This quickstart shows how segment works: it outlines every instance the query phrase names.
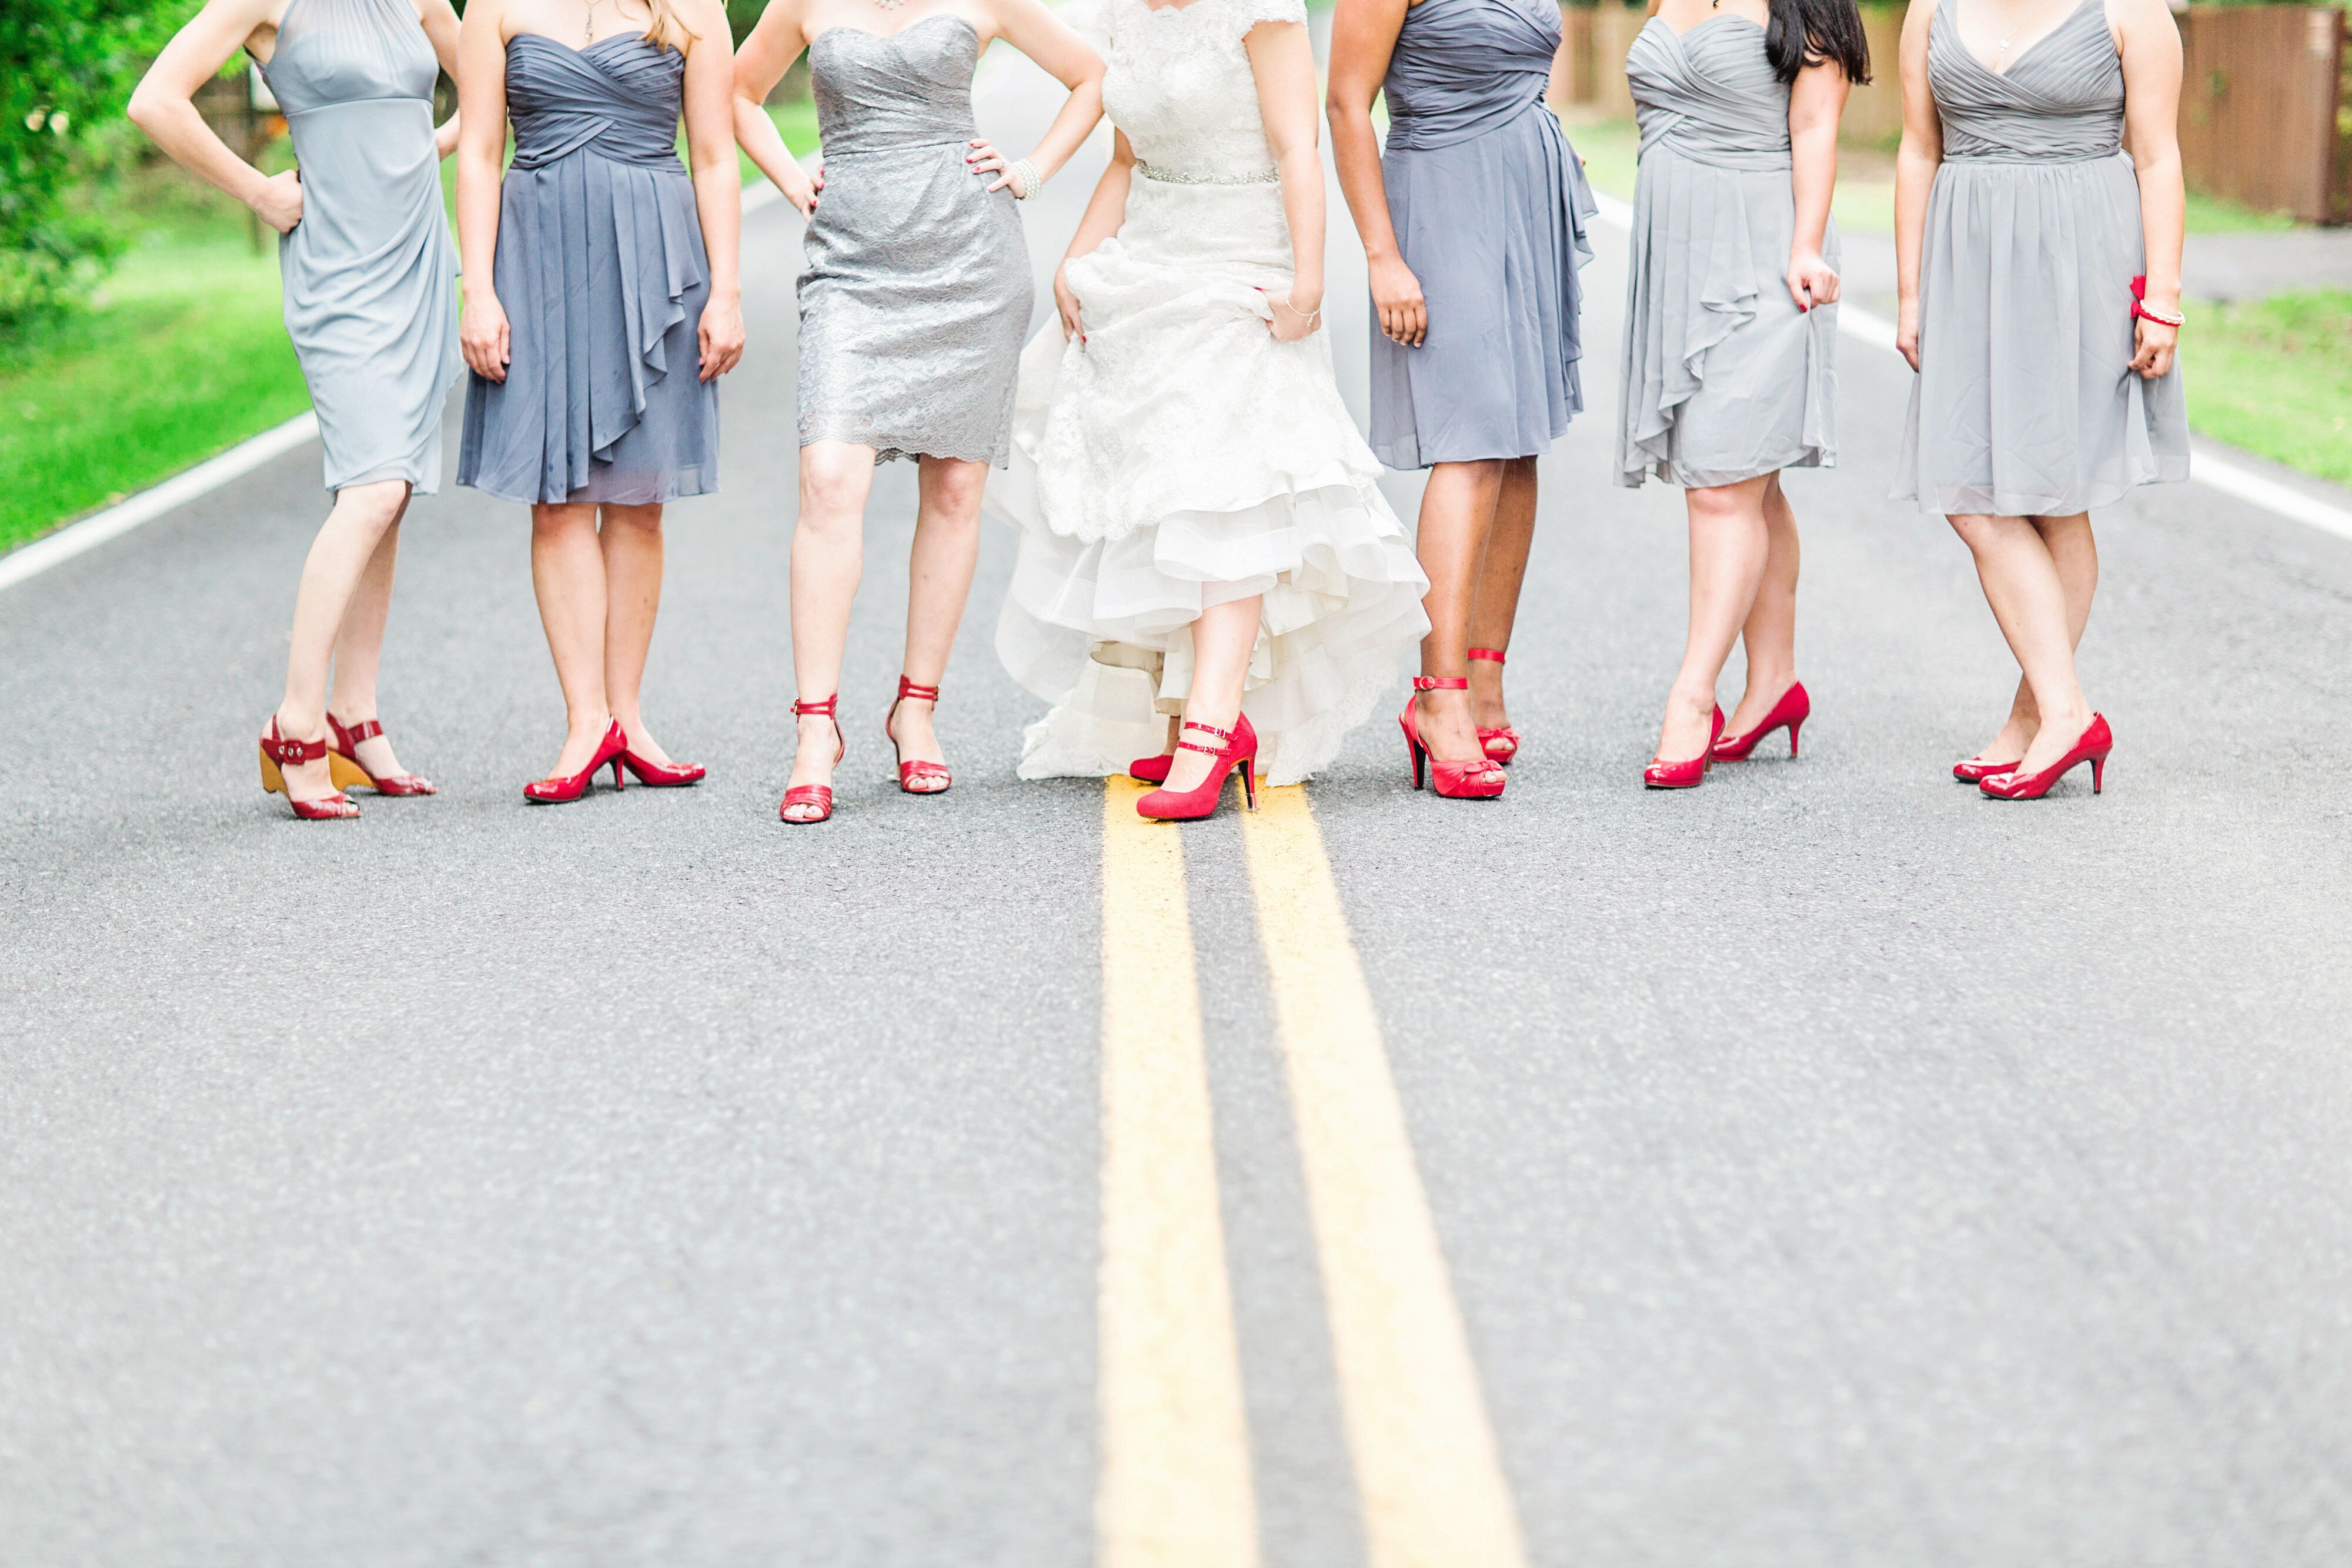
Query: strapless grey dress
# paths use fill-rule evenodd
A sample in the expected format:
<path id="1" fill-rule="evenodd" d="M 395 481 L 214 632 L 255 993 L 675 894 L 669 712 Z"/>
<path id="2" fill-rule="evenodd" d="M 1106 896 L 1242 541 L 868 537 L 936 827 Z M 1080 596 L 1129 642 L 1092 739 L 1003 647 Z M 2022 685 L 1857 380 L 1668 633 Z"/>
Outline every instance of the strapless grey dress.
<path id="1" fill-rule="evenodd" d="M 504 383 L 470 377 L 458 483 L 523 503 L 655 504 L 717 490 L 719 423 L 717 382 L 699 380 L 698 319 L 709 295 L 709 270 L 691 180 L 677 151 L 685 57 L 631 33 L 611 35 L 582 51 L 538 34 L 517 34 L 507 45 L 506 89 L 516 152 L 503 182 L 494 273 L 495 291 L 509 319 L 512 358 Z"/>
<path id="2" fill-rule="evenodd" d="M 1787 468 L 1835 464 L 1835 305 L 1801 311 L 1784 282 L 1796 227 L 1786 86 L 1776 79 L 1765 49 L 1765 29 L 1743 16 L 1716 15 L 1681 35 L 1654 16 L 1638 35 L 1625 63 L 1641 131 L 1620 383 L 1615 482 L 1636 487 L 1651 474 L 1685 486 L 1725 486 Z M 1834 223 L 1824 233 L 1824 257 L 1834 267 L 1840 256 Z"/>
<path id="3" fill-rule="evenodd" d="M 292 0 L 263 75 L 287 119 L 300 172 L 304 217 L 280 243 L 284 318 L 319 419 L 327 488 L 403 479 L 423 495 L 437 490 L 442 466 L 441 435 L 446 396 L 465 368 L 457 345 L 457 259 L 445 219 L 431 113 L 438 63 L 410 0 Z"/>
<path id="4" fill-rule="evenodd" d="M 1542 454 L 1582 408 L 1580 268 L 1593 256 L 1586 225 L 1596 207 L 1580 162 L 1543 96 L 1562 29 L 1555 0 L 1423 0 L 1406 10 L 1383 86 L 1389 119 L 1382 160 L 1384 185 L 1402 257 L 1420 281 L 1428 310 L 1428 335 L 1419 348 L 1402 348 L 1381 333 L 1375 307 L 1370 341 L 1370 447 L 1391 468 Z"/>
<path id="5" fill-rule="evenodd" d="M 2128 369 L 2134 348 L 2131 279 L 2146 270 L 2139 197 L 2132 162 L 2119 149 L 2126 98 L 2122 67 L 2099 0 L 2088 0 L 1999 74 L 1976 60 L 1959 39 L 1951 0 L 1940 0 L 1930 25 L 1927 74 L 1943 129 L 1943 159 L 1931 188 L 1921 262 L 1919 361 L 1894 494 L 1940 514 L 2059 517 L 2113 503 L 2133 486 L 2189 477 L 2188 431 L 2179 363 L 2152 382 Z"/>
<path id="6" fill-rule="evenodd" d="M 1022 224 L 1009 188 L 992 194 L 964 160 L 976 131 L 969 91 L 980 52 L 976 31 L 961 17 L 935 15 L 891 37 L 839 26 L 819 35 L 809 51 L 824 156 L 825 187 L 804 242 L 807 266 L 798 279 L 800 443 L 835 439 L 875 447 L 880 460 L 923 455 L 1007 464 L 1017 363 L 1034 291 Z"/>

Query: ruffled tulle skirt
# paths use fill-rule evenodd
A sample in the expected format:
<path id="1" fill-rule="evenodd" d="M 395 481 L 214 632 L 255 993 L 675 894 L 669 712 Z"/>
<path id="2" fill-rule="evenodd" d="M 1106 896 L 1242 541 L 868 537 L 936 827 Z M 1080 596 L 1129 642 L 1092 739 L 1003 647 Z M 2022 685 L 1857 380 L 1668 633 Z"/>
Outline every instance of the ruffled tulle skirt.
<path id="1" fill-rule="evenodd" d="M 1344 736 L 1397 681 L 1401 658 L 1428 630 L 1421 601 L 1427 586 L 1403 527 L 1377 488 L 1378 465 L 1339 398 L 1324 335 L 1285 345 L 1271 339 L 1266 295 L 1289 287 L 1289 252 L 1276 188 L 1179 185 L 1137 178 L 1121 235 L 1067 264 L 1066 276 L 1083 306 L 1084 339 L 1066 342 L 1050 321 L 1023 353 L 1010 471 L 991 484 L 991 507 L 1021 530 L 1019 559 L 996 634 L 1000 657 L 1025 688 L 1055 705 L 1026 735 L 1021 777 L 1106 776 L 1163 748 L 1166 716 L 1180 712 L 1192 683 L 1192 624 L 1213 604 L 1260 594 L 1264 605 L 1243 705 L 1261 739 L 1260 767 L 1273 783 L 1297 782 L 1329 762 Z"/>

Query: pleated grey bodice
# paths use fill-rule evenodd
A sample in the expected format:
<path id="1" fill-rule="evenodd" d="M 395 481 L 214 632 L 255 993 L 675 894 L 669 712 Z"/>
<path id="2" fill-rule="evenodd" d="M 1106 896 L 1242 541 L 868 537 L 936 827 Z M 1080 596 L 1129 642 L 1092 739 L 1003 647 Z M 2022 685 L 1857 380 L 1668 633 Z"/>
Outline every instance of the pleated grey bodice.
<path id="1" fill-rule="evenodd" d="M 456 342 L 456 263 L 442 202 L 431 110 L 439 63 L 410 0 L 291 0 L 263 74 L 287 119 L 301 176 L 303 218 L 280 246 L 285 318 L 320 423 L 328 488 L 399 477 L 427 494 L 438 486 L 442 400 L 462 367 Z"/>
<path id="2" fill-rule="evenodd" d="M 825 158 L 966 141 L 977 135 L 970 86 L 979 57 L 978 34 L 963 17 L 943 15 L 927 18 L 896 35 L 883 36 L 849 26 L 835 26 L 821 34 L 810 49 L 813 89 Z"/>
<path id="3" fill-rule="evenodd" d="M 1390 118 L 1385 146 L 1397 149 L 1437 148 L 1470 140 L 1540 106 L 1561 36 L 1558 8 L 1547 0 L 1422 0 L 1406 10 L 1382 87 Z"/>
<path id="4" fill-rule="evenodd" d="M 548 166 L 586 147 L 609 161 L 643 167 L 683 169 L 677 148 L 685 57 L 679 50 L 647 46 L 632 35 L 613 35 L 582 52 L 539 34 L 524 32 L 509 39 L 505 91 L 516 147 L 511 167 L 526 172 Z M 637 47 L 608 50 L 614 42 Z"/>
<path id="5" fill-rule="evenodd" d="M 1636 110 L 1642 154 L 1662 145 L 1703 164 L 1743 170 L 1774 170 L 1790 168 L 1789 87 L 1776 78 L 1765 49 L 1765 29 L 1744 16 L 1717 15 L 1679 35 L 1660 17 L 1653 16 L 1641 31 L 1627 56 L 1626 70 Z"/>
<path id="6" fill-rule="evenodd" d="M 2036 162 L 2083 161 L 2113 156 L 2120 148 L 2125 102 L 2123 67 L 2105 20 L 2103 0 L 2084 0 L 2058 27 L 2030 46 L 2002 73 L 1990 70 L 1969 51 L 1960 37 L 1953 0 L 1941 0 L 1930 26 L 1928 66 L 1930 86 L 1941 122 L 1945 161 Z"/>

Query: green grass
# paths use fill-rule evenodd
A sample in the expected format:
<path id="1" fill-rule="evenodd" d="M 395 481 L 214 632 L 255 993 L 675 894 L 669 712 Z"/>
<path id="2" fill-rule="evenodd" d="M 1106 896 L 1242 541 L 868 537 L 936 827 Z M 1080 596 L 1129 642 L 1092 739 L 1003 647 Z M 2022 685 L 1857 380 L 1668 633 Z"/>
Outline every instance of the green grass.
<path id="1" fill-rule="evenodd" d="M 2191 425 L 2201 433 L 2338 484 L 2352 484 L 2352 289 L 2326 289 L 2287 293 L 2237 306 L 2190 304 L 2184 337 L 2183 376 Z"/>
<path id="2" fill-rule="evenodd" d="M 247 209 L 167 168 L 153 168 L 131 176 L 104 204 L 131 240 L 131 248 L 87 309 L 44 331 L 6 345 L 0 358 L 0 551 L 163 479 L 303 411 L 309 399 L 282 324 L 275 240 L 265 233 L 257 250 Z M 769 111 L 796 155 L 813 151 L 818 139 L 813 102 L 772 106 Z M 263 161 L 270 168 L 288 166 L 291 155 L 281 141 Z M 454 191 L 454 160 L 443 164 L 444 192 Z M 745 160 L 746 184 L 764 181 Z"/>

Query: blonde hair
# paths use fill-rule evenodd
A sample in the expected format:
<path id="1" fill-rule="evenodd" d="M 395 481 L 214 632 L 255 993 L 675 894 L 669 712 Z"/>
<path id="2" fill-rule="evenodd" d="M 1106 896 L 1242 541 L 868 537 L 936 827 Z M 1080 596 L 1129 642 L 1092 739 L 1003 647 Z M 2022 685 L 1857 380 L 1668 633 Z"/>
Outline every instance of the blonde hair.
<path id="1" fill-rule="evenodd" d="M 676 47 L 683 52 L 685 40 L 700 38 L 679 19 L 677 0 L 646 0 L 650 16 L 643 37 L 647 41 L 665 50 Z"/>

